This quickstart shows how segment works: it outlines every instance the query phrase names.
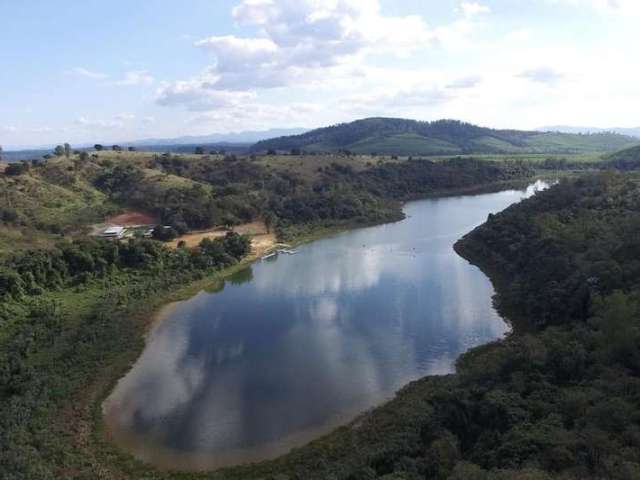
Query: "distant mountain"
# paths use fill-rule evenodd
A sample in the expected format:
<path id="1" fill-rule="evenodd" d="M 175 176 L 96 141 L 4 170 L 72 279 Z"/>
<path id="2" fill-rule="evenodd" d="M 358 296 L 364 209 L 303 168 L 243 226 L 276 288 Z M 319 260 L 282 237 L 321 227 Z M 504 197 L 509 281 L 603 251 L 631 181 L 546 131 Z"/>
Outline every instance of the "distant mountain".
<path id="1" fill-rule="evenodd" d="M 107 147 L 114 144 L 125 147 L 134 146 L 141 150 L 163 152 L 168 151 L 176 153 L 183 153 L 192 152 L 196 145 L 218 150 L 223 149 L 233 153 L 240 153 L 244 151 L 250 146 L 262 140 L 276 137 L 303 134 L 309 129 L 297 128 L 289 129 L 272 129 L 261 131 L 251 131 L 223 134 L 213 134 L 201 136 L 187 136 L 165 139 L 148 139 L 118 142 L 102 142 L 98 140 L 95 143 L 100 143 Z M 8 162 L 39 158 L 48 153 L 52 152 L 56 145 L 40 145 L 31 147 L 25 146 L 6 146 L 3 156 L 3 161 Z M 73 148 L 83 150 L 92 149 L 94 142 L 89 144 L 73 144 Z"/>
<path id="2" fill-rule="evenodd" d="M 2 161 L 7 163 L 16 162 L 23 160 L 41 159 L 43 155 L 47 154 L 52 152 L 52 149 L 31 149 L 27 150 L 23 150 L 9 151 L 5 150 L 2 154 Z"/>
<path id="3" fill-rule="evenodd" d="M 536 130 L 541 131 L 548 131 L 564 133 L 581 134 L 606 133 L 608 132 L 640 138 L 640 127 L 632 128 L 610 128 L 588 127 L 560 126 L 550 126 L 548 127 L 543 127 Z"/>
<path id="4" fill-rule="evenodd" d="M 300 135 L 286 136 L 258 142 L 250 149 L 255 152 L 272 150 L 285 151 L 296 149 L 314 152 L 325 152 L 348 150 L 356 153 L 410 155 L 504 154 L 531 153 L 565 154 L 595 152 L 611 152 L 639 143 L 638 138 L 612 133 L 603 133 L 583 135 L 548 132 L 491 129 L 453 120 L 441 120 L 430 122 L 391 118 L 368 118 L 356 121 L 313 130 Z"/>
<path id="5" fill-rule="evenodd" d="M 251 131 L 223 134 L 215 134 L 200 136 L 188 136 L 166 139 L 147 139 L 130 142 L 122 142 L 123 145 L 140 146 L 151 145 L 155 146 L 168 145 L 231 144 L 235 145 L 242 144 L 253 144 L 262 140 L 276 137 L 298 135 L 307 132 L 309 129 L 295 128 L 289 129 L 272 129 L 261 131 Z"/>

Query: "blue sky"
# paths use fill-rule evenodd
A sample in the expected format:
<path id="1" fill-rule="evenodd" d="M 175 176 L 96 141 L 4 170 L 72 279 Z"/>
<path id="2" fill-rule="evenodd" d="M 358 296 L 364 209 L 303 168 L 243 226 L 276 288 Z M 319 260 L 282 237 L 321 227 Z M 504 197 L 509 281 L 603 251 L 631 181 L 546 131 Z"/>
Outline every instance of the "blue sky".
<path id="1" fill-rule="evenodd" d="M 487 0 L 483 1 L 369 0 L 95 0 L 0 0 L 0 61 L 3 73 L 0 77 L 0 144 L 8 147 L 68 142 L 76 144 L 288 127 L 313 127 L 377 115 L 423 119 L 456 118 L 494 127 L 525 128 L 561 124 L 609 127 L 640 125 L 635 111 L 640 99 L 640 68 L 637 64 L 636 27 L 640 18 L 640 2 L 636 0 Z"/>

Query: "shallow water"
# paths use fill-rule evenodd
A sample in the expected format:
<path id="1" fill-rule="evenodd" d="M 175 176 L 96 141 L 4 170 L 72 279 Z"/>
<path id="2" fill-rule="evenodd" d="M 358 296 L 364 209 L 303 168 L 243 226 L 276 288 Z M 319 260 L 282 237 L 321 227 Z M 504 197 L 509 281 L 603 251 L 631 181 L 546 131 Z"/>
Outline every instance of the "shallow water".
<path id="1" fill-rule="evenodd" d="M 539 182 L 525 190 L 414 201 L 405 206 L 406 219 L 401 222 L 352 231 L 299 247 L 297 255 L 284 255 L 258 263 L 232 277 L 220 292 L 203 293 L 171 306 L 149 336 L 147 346 L 130 372 L 121 380 L 103 407 L 107 425 L 116 443 L 143 460 L 161 467 L 192 470 L 211 468 L 271 458 L 303 444 L 389 398 L 402 386 L 424 375 L 452 373 L 456 357 L 468 349 L 503 336 L 509 329 L 492 307 L 493 288 L 485 276 L 451 249 L 456 240 L 486 220 L 488 214 L 496 212 L 546 186 Z"/>

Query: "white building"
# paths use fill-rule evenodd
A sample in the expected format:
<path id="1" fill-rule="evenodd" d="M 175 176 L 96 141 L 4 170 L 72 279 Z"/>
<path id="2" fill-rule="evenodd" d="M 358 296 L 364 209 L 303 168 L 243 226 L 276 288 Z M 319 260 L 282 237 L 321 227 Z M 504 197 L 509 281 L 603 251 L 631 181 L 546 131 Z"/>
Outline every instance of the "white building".
<path id="1" fill-rule="evenodd" d="M 112 238 L 119 239 L 123 237 L 125 230 L 125 228 L 120 226 L 111 226 L 113 227 L 109 227 L 102 232 L 99 236 L 100 236 L 104 238 Z"/>

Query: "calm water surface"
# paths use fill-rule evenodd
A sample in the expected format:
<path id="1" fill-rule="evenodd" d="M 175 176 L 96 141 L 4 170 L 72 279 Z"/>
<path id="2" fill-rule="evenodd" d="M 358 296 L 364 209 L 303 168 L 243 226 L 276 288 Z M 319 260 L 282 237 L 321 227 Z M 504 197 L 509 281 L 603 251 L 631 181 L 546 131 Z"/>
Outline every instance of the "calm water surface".
<path id="1" fill-rule="evenodd" d="M 455 254 L 452 247 L 456 240 L 486 220 L 488 214 L 497 212 L 546 185 L 539 182 L 526 190 L 424 200 L 406 204 L 407 219 L 401 222 L 352 231 L 300 247 L 296 255 L 258 262 L 228 281 L 221 292 L 200 293 L 189 300 L 172 305 L 149 336 L 147 346 L 130 372 L 121 380 L 103 407 L 108 428 L 116 442 L 139 458 L 158 466 L 191 470 L 217 467 L 273 457 L 299 446 L 389 398 L 402 386 L 424 375 L 451 373 L 457 356 L 468 349 L 503 336 L 509 329 L 492 307 L 493 286 L 479 270 Z"/>

